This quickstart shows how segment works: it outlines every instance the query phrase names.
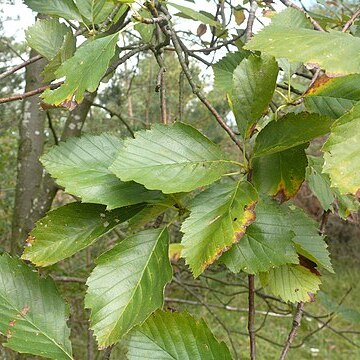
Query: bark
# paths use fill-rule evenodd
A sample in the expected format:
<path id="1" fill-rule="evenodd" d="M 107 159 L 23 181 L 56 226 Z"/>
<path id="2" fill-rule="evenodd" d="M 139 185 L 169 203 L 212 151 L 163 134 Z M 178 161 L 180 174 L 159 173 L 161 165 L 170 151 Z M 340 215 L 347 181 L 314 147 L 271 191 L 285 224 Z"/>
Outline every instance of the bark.
<path id="1" fill-rule="evenodd" d="M 33 214 L 34 210 L 38 205 L 40 187 L 44 174 L 43 168 L 39 161 L 39 158 L 43 152 L 44 140 L 45 113 L 39 108 L 39 96 L 35 96 L 30 98 L 25 99 L 23 103 L 23 113 L 19 125 L 19 142 L 17 166 L 17 180 L 12 228 L 11 253 L 15 254 L 19 253 L 24 240 L 33 226 Z M 25 78 L 25 92 L 33 90 L 42 85 L 41 76 L 41 72 L 45 64 L 45 60 L 40 60 L 26 67 Z M 33 49 L 30 53 L 30 58 L 37 55 Z"/>

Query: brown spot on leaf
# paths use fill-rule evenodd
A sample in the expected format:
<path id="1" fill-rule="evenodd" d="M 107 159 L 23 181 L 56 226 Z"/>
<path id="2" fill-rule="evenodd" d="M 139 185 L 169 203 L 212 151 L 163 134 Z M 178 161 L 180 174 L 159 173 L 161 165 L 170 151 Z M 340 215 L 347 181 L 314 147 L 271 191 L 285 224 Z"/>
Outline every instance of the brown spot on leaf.
<path id="1" fill-rule="evenodd" d="M 10 329 L 7 330 L 6 338 L 9 340 L 11 339 L 12 335 L 12 333 Z"/>
<path id="2" fill-rule="evenodd" d="M 29 306 L 26 305 L 20 312 L 19 315 L 22 317 L 26 316 L 29 311 L 30 307 L 29 309 Z"/>
<path id="3" fill-rule="evenodd" d="M 299 261 L 300 265 L 304 267 L 314 274 L 318 276 L 320 276 L 321 275 L 319 271 L 316 269 L 317 265 L 317 264 L 309 259 L 308 259 L 302 255 L 299 254 L 298 257 L 299 257 Z"/>
<path id="4" fill-rule="evenodd" d="M 203 263 L 201 267 L 202 271 L 203 271 L 217 260 L 218 260 L 221 255 L 232 247 L 232 245 L 240 241 L 240 239 L 245 235 L 246 229 L 256 218 L 255 207 L 258 201 L 254 201 L 244 207 L 244 215 L 240 218 L 241 222 L 237 220 L 238 222 L 237 227 L 238 225 L 238 230 L 234 232 L 234 236 L 230 245 L 222 247 L 217 247 L 214 255 L 210 257 Z"/>
<path id="5" fill-rule="evenodd" d="M 331 78 L 324 74 L 316 79 L 316 80 L 312 85 L 306 92 L 305 95 L 310 95 L 315 93 L 327 83 L 331 80 Z"/>
<path id="6" fill-rule="evenodd" d="M 9 321 L 9 325 L 10 327 L 14 327 L 16 322 L 16 319 L 11 320 Z"/>

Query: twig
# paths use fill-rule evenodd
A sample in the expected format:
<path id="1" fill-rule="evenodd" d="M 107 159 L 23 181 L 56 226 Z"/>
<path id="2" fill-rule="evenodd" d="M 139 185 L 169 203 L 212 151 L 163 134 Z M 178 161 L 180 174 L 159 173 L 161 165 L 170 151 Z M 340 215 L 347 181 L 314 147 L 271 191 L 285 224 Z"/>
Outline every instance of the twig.
<path id="1" fill-rule="evenodd" d="M 342 32 L 346 32 L 351 26 L 357 18 L 358 17 L 360 16 L 360 7 L 351 17 L 346 23 L 342 30 Z"/>
<path id="2" fill-rule="evenodd" d="M 33 96 L 43 93 L 45 90 L 50 89 L 52 90 L 57 88 L 65 82 L 61 81 L 54 84 L 47 85 L 31 91 L 22 94 L 18 94 L 11 96 L 0 98 L 0 104 L 24 99 Z M 150 44 L 145 44 L 136 49 L 130 51 L 122 57 L 115 63 L 110 66 L 106 72 L 103 78 L 110 74 L 112 72 L 119 66 L 133 56 L 142 51 L 146 50 L 150 48 Z"/>
<path id="3" fill-rule="evenodd" d="M 249 306 L 248 315 L 248 329 L 250 344 L 250 358 L 251 360 L 255 360 L 256 358 L 256 340 L 255 336 L 256 336 L 254 324 L 255 320 L 255 290 L 254 275 L 250 274 L 248 276 L 248 284 L 249 288 L 248 299 Z"/>
<path id="4" fill-rule="evenodd" d="M 105 347 L 103 354 L 103 360 L 109 360 L 110 358 L 113 347 L 111 346 L 106 348 Z"/>
<path id="5" fill-rule="evenodd" d="M 159 69 L 155 91 L 160 93 L 160 107 L 162 123 L 164 124 L 168 124 L 167 113 L 166 91 L 165 78 L 166 68 L 164 63 L 163 52 L 152 49 L 153 52 L 157 62 L 159 66 Z"/>
<path id="6" fill-rule="evenodd" d="M 81 278 L 77 277 L 58 276 L 53 276 L 53 278 L 56 282 L 57 281 L 68 283 L 81 283 L 85 284 L 86 283 L 86 279 Z"/>
<path id="7" fill-rule="evenodd" d="M 303 8 L 298 6 L 289 0 L 280 0 L 285 6 L 290 7 L 291 7 L 300 11 L 306 15 L 306 16 L 310 21 L 316 30 L 324 32 L 325 31 L 318 22 L 309 15 Z"/>
<path id="8" fill-rule="evenodd" d="M 245 35 L 246 41 L 249 41 L 253 34 L 253 26 L 256 14 L 257 6 L 257 2 L 253 0 L 250 0 L 250 8 Z"/>
<path id="9" fill-rule="evenodd" d="M 227 334 L 236 358 L 237 359 L 238 357 L 235 345 L 232 340 L 229 329 L 228 329 L 222 321 L 211 309 L 207 304 L 203 302 L 201 298 L 193 291 L 185 285 L 180 281 L 174 277 L 173 280 L 175 282 L 180 286 L 185 289 L 188 293 L 197 299 L 207 310 L 214 318 L 223 328 L 226 332 Z"/>
<path id="10" fill-rule="evenodd" d="M 0 104 L 24 99 L 30 97 L 43 93 L 45 90 L 50 89 L 52 90 L 57 88 L 65 82 L 62 81 L 57 83 L 44 86 L 41 87 L 36 89 L 22 94 L 18 94 L 2 98 L 0 98 Z"/>
<path id="11" fill-rule="evenodd" d="M 27 66 L 28 65 L 33 63 L 43 58 L 42 57 L 41 55 L 37 55 L 27 60 L 20 64 L 15 66 L 1 74 L 0 75 L 0 80 L 1 80 L 10 75 Z"/>
<path id="12" fill-rule="evenodd" d="M 46 115 L 48 120 L 49 129 L 51 130 L 54 140 L 55 145 L 58 145 L 59 141 L 54 127 L 52 121 L 51 116 L 49 112 L 50 111 L 46 111 Z"/>
<path id="13" fill-rule="evenodd" d="M 178 119 L 181 123 L 183 116 L 183 108 L 184 96 L 183 92 L 184 84 L 184 73 L 181 69 L 179 76 L 179 91 L 178 110 Z"/>
<path id="14" fill-rule="evenodd" d="M 129 125 L 122 116 L 118 113 L 113 111 L 105 106 L 96 103 L 92 103 L 92 106 L 100 108 L 106 111 L 111 115 L 109 116 L 114 116 L 118 117 L 121 122 L 122 122 L 129 132 L 134 139 L 135 137 L 135 135 L 133 131 Z"/>
<path id="15" fill-rule="evenodd" d="M 237 146 L 243 153 L 243 147 L 240 141 L 231 128 L 227 125 L 225 121 L 213 106 L 207 99 L 200 90 L 200 89 L 195 83 L 193 79 L 189 68 L 186 63 L 182 52 L 183 50 L 179 42 L 177 35 L 173 29 L 169 26 L 170 35 L 178 57 L 179 62 L 186 77 L 191 87 L 193 92 L 199 99 L 208 109 L 213 115 L 222 128 L 227 132 L 230 137 Z"/>
<path id="16" fill-rule="evenodd" d="M 26 61 L 18 51 L 14 48 L 9 43 L 3 39 L 0 40 L 5 46 L 6 46 L 17 56 L 23 61 Z"/>
<path id="17" fill-rule="evenodd" d="M 227 305 L 211 304 L 207 303 L 205 304 L 209 307 L 217 308 L 232 312 L 247 313 L 248 313 L 249 309 L 247 308 L 240 308 Z M 204 303 L 201 303 L 201 302 L 184 299 L 165 297 L 165 301 L 168 302 L 175 303 L 179 303 L 197 306 L 204 306 Z M 256 310 L 255 313 L 260 315 L 276 317 L 292 317 L 292 315 L 291 314 L 287 315 L 279 314 L 274 312 L 270 312 L 266 311 Z"/>
<path id="18" fill-rule="evenodd" d="M 299 302 L 297 306 L 297 309 L 295 314 L 292 328 L 290 332 L 286 341 L 280 357 L 279 360 L 284 360 L 286 357 L 290 349 L 290 347 L 296 337 L 297 331 L 300 325 L 304 307 L 304 302 Z"/>
<path id="19" fill-rule="evenodd" d="M 321 220 L 319 231 L 320 236 L 321 235 L 324 235 L 325 231 L 329 216 L 330 212 L 329 210 L 325 211 L 324 211 L 322 215 Z"/>
<path id="20" fill-rule="evenodd" d="M 297 95 L 301 95 L 304 94 L 300 91 L 296 89 L 291 85 L 290 86 L 290 91 L 295 94 Z M 286 83 L 285 85 L 279 84 L 275 85 L 279 88 L 282 89 L 287 90 L 289 89 L 289 85 Z"/>

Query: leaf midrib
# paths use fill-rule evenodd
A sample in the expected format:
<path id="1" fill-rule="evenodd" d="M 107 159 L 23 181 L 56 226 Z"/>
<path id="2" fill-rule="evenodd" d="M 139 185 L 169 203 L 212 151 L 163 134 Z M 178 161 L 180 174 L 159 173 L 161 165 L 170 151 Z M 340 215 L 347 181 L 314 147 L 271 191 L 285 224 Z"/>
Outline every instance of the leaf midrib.
<path id="1" fill-rule="evenodd" d="M 157 238 L 152 249 L 151 254 L 146 262 L 140 275 L 139 280 L 133 290 L 131 295 L 129 299 L 130 299 L 124 307 L 122 311 L 119 315 L 117 320 L 111 330 L 105 338 L 107 340 L 111 337 L 118 324 L 120 318 L 124 313 L 131 302 L 132 299 L 134 295 L 139 287 L 145 271 L 147 268 L 150 261 L 153 256 L 156 247 L 157 247 L 159 240 L 161 237 L 166 228 L 166 226 L 160 233 L 157 237 Z M 131 330 L 132 329 L 127 329 L 126 333 Z"/>

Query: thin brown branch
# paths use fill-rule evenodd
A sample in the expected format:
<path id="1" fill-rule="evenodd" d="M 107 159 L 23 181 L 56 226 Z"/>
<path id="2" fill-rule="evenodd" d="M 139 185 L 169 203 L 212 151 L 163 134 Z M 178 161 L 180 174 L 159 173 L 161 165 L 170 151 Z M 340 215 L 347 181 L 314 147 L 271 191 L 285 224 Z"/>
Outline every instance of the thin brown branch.
<path id="1" fill-rule="evenodd" d="M 54 127 L 52 121 L 51 115 L 50 115 L 49 111 L 46 111 L 46 115 L 48 120 L 48 125 L 51 132 L 53 136 L 55 145 L 58 145 L 59 141 L 59 140 Z"/>
<path id="2" fill-rule="evenodd" d="M 182 70 L 179 75 L 179 91 L 178 110 L 178 119 L 181 123 L 183 116 L 184 96 L 184 73 Z"/>
<path id="3" fill-rule="evenodd" d="M 225 310 L 231 312 L 248 313 L 249 309 L 247 308 L 240 308 L 227 305 L 212 304 L 206 303 L 207 307 L 217 308 Z M 184 299 L 165 297 L 165 302 L 175 303 L 179 303 L 184 304 L 196 306 L 204 306 L 204 302 L 202 303 L 198 301 L 195 301 Z M 287 315 L 279 314 L 274 312 L 270 312 L 266 311 L 256 310 L 255 313 L 260 315 L 276 317 L 289 317 L 293 316 L 291 314 Z"/>
<path id="4" fill-rule="evenodd" d="M 106 348 L 105 347 L 103 354 L 103 360 L 110 360 L 111 354 L 113 347 L 111 346 Z"/>
<path id="5" fill-rule="evenodd" d="M 253 27 L 256 14 L 257 6 L 257 2 L 254 0 L 250 0 L 250 9 L 247 23 L 245 35 L 246 41 L 249 41 L 251 38 L 253 34 Z"/>
<path id="6" fill-rule="evenodd" d="M 0 98 L 0 104 L 24 99 L 30 97 L 43 93 L 45 90 L 50 89 L 52 90 L 57 88 L 64 83 L 63 82 L 63 81 L 57 83 L 44 86 L 41 87 L 31 91 L 23 93 L 24 94 L 18 94 L 2 98 Z"/>
<path id="7" fill-rule="evenodd" d="M 1 80 L 14 73 L 30 64 L 31 64 L 43 58 L 42 57 L 41 55 L 36 55 L 20 64 L 17 65 L 8 70 L 1 74 L 0 75 L 0 80 Z"/>
<path id="8" fill-rule="evenodd" d="M 285 6 L 290 7 L 291 7 L 300 11 L 305 14 L 305 16 L 309 19 L 313 26 L 316 30 L 324 32 L 325 31 L 317 21 L 308 14 L 303 8 L 298 6 L 291 1 L 289 0 L 280 0 Z"/>
<path id="9" fill-rule="evenodd" d="M 2 98 L 0 98 L 0 104 L 24 99 L 30 97 L 43 93 L 45 90 L 50 89 L 52 90 L 57 88 L 65 82 L 61 81 L 54 84 L 47 85 L 31 91 L 22 94 L 18 94 Z M 145 44 L 136 49 L 130 51 L 122 57 L 115 63 L 110 66 L 106 72 L 103 78 L 112 73 L 119 66 L 129 59 L 133 56 L 142 51 L 149 49 L 151 45 Z"/>
<path id="10" fill-rule="evenodd" d="M 251 360 L 255 360 L 256 358 L 256 343 L 255 320 L 255 279 L 254 275 L 250 274 L 248 276 L 248 284 L 249 288 L 248 297 L 248 302 L 249 306 L 248 313 L 248 329 L 250 344 L 250 358 Z"/>
<path id="11" fill-rule="evenodd" d="M 159 70 L 157 78 L 157 83 L 155 89 L 155 91 L 160 93 L 160 109 L 162 122 L 163 124 L 167 124 L 168 123 L 167 112 L 166 89 L 165 78 L 166 69 L 163 56 L 163 52 L 152 49 L 153 52 L 157 62 L 159 66 Z"/>
<path id="12" fill-rule="evenodd" d="M 226 123 L 222 117 L 208 100 L 204 94 L 201 91 L 198 85 L 196 85 L 193 79 L 192 75 L 183 55 L 183 50 L 181 46 L 177 35 L 173 29 L 169 25 L 170 36 L 176 51 L 179 62 L 186 77 L 191 87 L 193 92 L 198 98 L 208 109 L 213 115 L 222 128 L 227 132 L 230 137 L 237 146 L 243 153 L 243 147 L 239 139 L 230 127 Z"/>
<path id="13" fill-rule="evenodd" d="M 354 22 L 360 15 L 360 7 L 351 17 L 346 23 L 343 28 L 342 31 L 342 32 L 346 32 L 351 26 Z"/>
<path id="14" fill-rule="evenodd" d="M 207 304 L 207 303 L 203 302 L 200 296 L 199 296 L 192 290 L 181 282 L 181 281 L 174 277 L 173 280 L 175 282 L 184 289 L 206 308 L 207 310 L 214 318 L 223 328 L 227 334 L 233 350 L 235 355 L 235 358 L 238 359 L 238 356 L 236 348 L 231 337 L 231 334 L 229 330 L 222 320 L 218 317 L 216 313 L 214 313 L 211 309 Z"/>
<path id="15" fill-rule="evenodd" d="M 325 234 L 326 227 L 330 213 L 329 209 L 328 211 L 324 211 L 322 215 L 321 220 L 319 231 L 320 236 Z"/>
<path id="16" fill-rule="evenodd" d="M 303 312 L 304 308 L 304 302 L 299 302 L 297 306 L 296 312 L 294 317 L 292 329 L 291 330 L 286 341 L 280 357 L 280 360 L 285 360 L 290 349 L 290 347 L 294 340 L 296 336 L 298 329 L 300 325 Z"/>
<path id="17" fill-rule="evenodd" d="M 53 276 L 53 279 L 56 281 L 68 283 L 81 283 L 85 284 L 86 283 L 86 279 L 77 277 L 59 276 Z"/>
<path id="18" fill-rule="evenodd" d="M 91 106 L 97 107 L 102 109 L 106 111 L 111 115 L 109 116 L 115 116 L 119 118 L 119 119 L 124 125 L 125 126 L 132 137 L 135 138 L 135 135 L 129 124 L 126 121 L 119 113 L 112 110 L 103 105 L 95 103 L 92 103 Z"/>

